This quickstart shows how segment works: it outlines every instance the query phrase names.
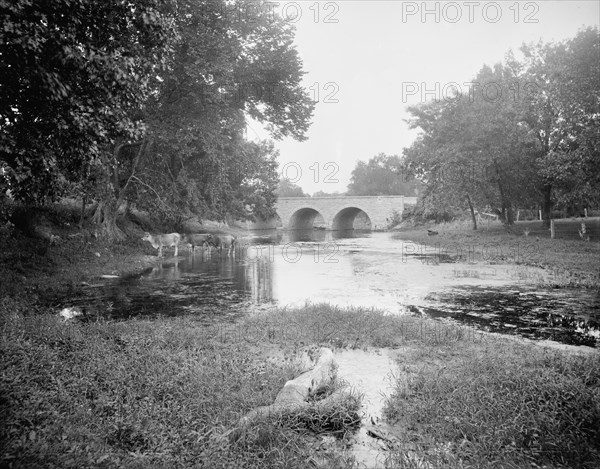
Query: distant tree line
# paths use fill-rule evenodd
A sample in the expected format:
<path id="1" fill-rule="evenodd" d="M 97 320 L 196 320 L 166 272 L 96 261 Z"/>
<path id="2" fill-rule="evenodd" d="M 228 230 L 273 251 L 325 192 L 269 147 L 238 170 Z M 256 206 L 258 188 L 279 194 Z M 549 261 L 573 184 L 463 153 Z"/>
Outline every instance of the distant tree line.
<path id="1" fill-rule="evenodd" d="M 303 189 L 298 185 L 294 183 L 288 178 L 282 177 L 279 181 L 277 188 L 275 192 L 278 197 L 309 197 L 309 194 L 304 193 Z"/>
<path id="2" fill-rule="evenodd" d="M 275 191 L 278 182 L 276 152 L 271 142 L 250 142 L 244 137 L 248 115 L 266 125 L 273 138 L 291 137 L 303 141 L 315 106 L 306 90 L 301 87 L 302 63 L 293 44 L 294 27 L 267 8 L 255 8 L 250 22 L 234 12 L 230 0 L 54 0 L 50 2 L 17 0 L 0 3 L 0 209 L 8 204 L 7 195 L 28 204 L 44 204 L 66 195 L 80 197 L 83 204 L 95 202 L 94 219 L 103 235 L 113 239 L 122 236 L 115 223 L 119 207 L 134 205 L 178 226 L 192 215 L 215 219 L 268 217 L 274 213 Z M 241 9 L 249 0 L 236 0 Z"/>
<path id="3" fill-rule="evenodd" d="M 361 196 L 396 195 L 415 196 L 419 193 L 420 182 L 414 178 L 409 176 L 404 169 L 404 162 L 402 158 L 396 155 L 388 155 L 381 153 L 370 159 L 367 163 L 360 161 L 357 164 L 351 175 L 351 181 L 348 187 L 348 195 Z"/>

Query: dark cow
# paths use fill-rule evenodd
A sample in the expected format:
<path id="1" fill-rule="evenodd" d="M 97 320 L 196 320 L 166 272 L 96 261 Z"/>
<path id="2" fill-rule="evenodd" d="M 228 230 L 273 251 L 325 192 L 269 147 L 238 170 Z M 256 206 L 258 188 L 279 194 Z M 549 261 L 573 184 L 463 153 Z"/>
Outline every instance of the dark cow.
<path id="1" fill-rule="evenodd" d="M 236 242 L 236 237 L 232 235 L 212 235 L 212 243 L 220 253 L 225 249 L 228 254 L 234 251 Z"/>
<path id="2" fill-rule="evenodd" d="M 213 243 L 213 236 L 210 234 L 202 234 L 196 233 L 198 234 L 185 234 L 182 239 L 182 242 L 192 247 L 192 253 L 195 253 L 196 246 L 202 246 L 203 248 L 208 247 Z"/>

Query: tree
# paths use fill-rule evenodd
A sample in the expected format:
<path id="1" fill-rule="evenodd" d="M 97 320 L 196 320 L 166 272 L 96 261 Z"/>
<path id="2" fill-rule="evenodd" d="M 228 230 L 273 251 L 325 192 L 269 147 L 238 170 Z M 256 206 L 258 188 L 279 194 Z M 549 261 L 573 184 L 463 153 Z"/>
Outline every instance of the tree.
<path id="1" fill-rule="evenodd" d="M 279 180 L 277 169 L 278 165 L 277 160 L 279 153 L 275 150 L 272 142 L 265 142 L 257 143 L 249 142 L 247 164 L 240 175 L 235 193 L 232 199 L 241 206 L 234 215 L 239 219 L 262 220 L 268 220 L 276 215 L 275 205 L 277 196 L 276 192 Z M 244 204 L 243 211 L 240 203 Z"/>
<path id="2" fill-rule="evenodd" d="M 314 108 L 307 91 L 301 89 L 302 64 L 293 45 L 294 26 L 273 14 L 264 1 L 249 21 L 231 12 L 234 6 L 246 11 L 250 1 L 135 0 L 34 2 L 19 0 L 10 4 L 1 3 L 0 52 L 0 166 L 3 182 L 19 200 L 41 203 L 71 189 L 98 201 L 94 219 L 108 239 L 121 236 L 116 226 L 117 209 L 125 202 L 161 209 L 156 212 L 177 224 L 195 210 L 200 216 L 254 216 L 274 209 L 274 149 L 265 142 L 254 144 L 244 138 L 246 116 L 251 116 L 266 124 L 274 138 L 289 136 L 303 140 Z"/>
<path id="3" fill-rule="evenodd" d="M 351 177 L 351 181 L 348 187 L 348 195 L 363 196 L 392 195 L 404 195 L 409 196 L 416 195 L 417 185 L 417 181 L 406 179 L 406 174 L 403 170 L 404 165 L 402 159 L 396 155 L 387 155 L 380 153 L 372 158 L 366 163 L 359 161 L 352 173 Z"/>
<path id="4" fill-rule="evenodd" d="M 302 75 L 301 62 L 293 45 L 293 27 L 281 18 L 268 14 L 268 9 L 260 7 L 251 21 L 244 21 L 222 2 L 183 1 L 172 4 L 172 14 L 178 36 L 168 71 L 163 74 L 145 109 L 145 119 L 154 142 L 153 153 L 144 160 L 144 168 L 134 179 L 135 192 L 128 197 L 139 205 L 160 208 L 159 213 L 178 224 L 191 214 L 218 219 L 229 217 L 252 218 L 273 214 L 275 199 L 272 193 L 276 184 L 274 153 L 272 145 L 266 143 L 254 144 L 245 140 L 246 116 L 251 116 L 267 125 L 275 138 L 290 136 L 302 140 L 309 123 L 314 105 L 300 85 Z M 243 11 L 248 2 L 238 2 Z"/>
<path id="5" fill-rule="evenodd" d="M 442 215 L 468 202 L 471 212 L 475 229 L 477 228 L 472 199 L 479 190 L 475 173 L 481 174 L 482 162 L 481 158 L 473 160 L 460 150 L 461 121 L 457 117 L 460 113 L 460 102 L 433 103 L 408 109 L 414 116 L 409 125 L 414 128 L 420 127 L 423 132 L 409 149 L 405 149 L 406 164 L 409 171 L 425 184 L 425 189 L 421 194 L 419 207 L 423 216 L 427 218 L 433 216 L 437 219 Z"/>
<path id="6" fill-rule="evenodd" d="M 301 187 L 293 183 L 287 178 L 281 178 L 278 185 L 276 192 L 278 197 L 308 197 L 308 195 L 304 193 Z"/>
<path id="7" fill-rule="evenodd" d="M 50 2 L 17 1 L 1 3 L 0 9 L 0 164 L 13 194 L 17 199 L 37 203 L 57 197 L 69 187 L 68 183 L 80 183 L 89 173 L 91 167 L 100 163 L 107 148 L 112 147 L 117 138 L 134 139 L 143 134 L 143 125 L 134 118 L 133 110 L 138 109 L 149 91 L 150 78 L 163 64 L 173 32 L 165 18 L 157 8 L 158 1 L 115 0 L 106 2 L 57 0 Z"/>
<path id="8" fill-rule="evenodd" d="M 535 142 L 517 120 L 520 104 L 512 92 L 514 81 L 511 70 L 499 64 L 493 68 L 483 67 L 473 82 L 479 84 L 479 89 L 468 95 L 456 95 L 451 99 L 409 108 L 413 117 L 408 124 L 414 128 L 421 128 L 422 133 L 418 139 L 405 153 L 410 170 L 428 185 L 423 195 L 425 209 L 445 211 L 468 206 L 473 222 L 473 228 L 477 230 L 475 206 L 488 206 L 495 210 L 508 225 L 513 223 L 512 208 L 532 196 L 534 186 L 530 183 L 536 180 L 533 167 Z M 494 94 L 488 93 L 491 87 Z"/>
<path id="9" fill-rule="evenodd" d="M 583 29 L 572 39 L 555 44 L 538 43 L 523 46 L 524 61 L 520 63 L 513 59 L 512 63 L 522 79 L 536 85 L 527 96 L 527 106 L 521 120 L 540 143 L 537 159 L 537 167 L 542 182 L 541 189 L 543 196 L 542 205 L 545 223 L 549 224 L 552 207 L 555 203 L 570 204 L 587 204 L 599 201 L 600 183 L 599 176 L 600 138 L 597 130 L 600 123 L 600 38 L 598 27 Z"/>
<path id="10" fill-rule="evenodd" d="M 597 28 L 588 28 L 571 40 L 556 44 L 543 44 L 523 46 L 524 60 L 518 61 L 512 53 L 507 54 L 506 63 L 483 68 L 474 80 L 478 87 L 467 96 L 457 95 L 441 102 L 431 102 L 408 109 L 412 115 L 409 126 L 423 130 L 416 142 L 404 152 L 409 169 L 427 185 L 422 198 L 422 206 L 430 209 L 469 206 L 476 229 L 474 206 L 488 206 L 497 212 L 505 223 L 513 224 L 513 207 L 530 205 L 537 202 L 543 207 L 545 219 L 549 223 L 551 207 L 557 201 L 564 203 L 580 203 L 598 200 L 598 160 L 600 144 L 597 130 L 600 117 L 600 66 L 594 58 L 600 49 Z"/>

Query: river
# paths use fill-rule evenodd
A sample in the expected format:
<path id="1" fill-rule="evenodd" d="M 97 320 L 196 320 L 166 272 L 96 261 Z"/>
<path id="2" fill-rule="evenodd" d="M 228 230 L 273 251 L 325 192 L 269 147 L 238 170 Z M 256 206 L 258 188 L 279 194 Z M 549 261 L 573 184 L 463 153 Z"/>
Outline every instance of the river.
<path id="1" fill-rule="evenodd" d="M 549 289 L 536 286 L 549 275 L 542 269 L 493 261 L 493 247 L 488 247 L 490 263 L 473 263 L 467 249 L 449 245 L 443 250 L 393 238 L 392 233 L 352 232 L 329 232 L 316 230 L 307 232 L 254 232 L 243 238 L 232 255 L 204 252 L 198 249 L 194 255 L 181 248 L 179 258 L 166 258 L 162 264 L 139 275 L 115 279 L 99 279 L 83 289 L 80 296 L 69 299 L 68 306 L 80 306 L 88 318 L 98 316 L 118 319 L 141 315 L 147 316 L 193 314 L 208 322 L 235 319 L 255 310 L 274 310 L 279 306 L 302 306 L 307 302 L 382 309 L 391 314 L 406 314 L 434 318 L 440 321 L 467 324 L 482 330 L 595 347 L 600 346 L 600 297 L 597 291 L 578 289 Z M 520 256 L 536 256 L 534 251 Z"/>

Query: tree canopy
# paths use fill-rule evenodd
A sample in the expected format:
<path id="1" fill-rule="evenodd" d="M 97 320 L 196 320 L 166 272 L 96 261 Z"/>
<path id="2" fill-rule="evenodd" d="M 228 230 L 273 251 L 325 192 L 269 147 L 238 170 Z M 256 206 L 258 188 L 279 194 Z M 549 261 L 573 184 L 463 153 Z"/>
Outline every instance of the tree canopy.
<path id="1" fill-rule="evenodd" d="M 25 201 L 39 201 L 59 195 L 65 188 L 65 182 L 80 180 L 84 172 L 100 158 L 100 154 L 118 137 L 134 138 L 142 133 L 143 129 L 134 114 L 148 96 L 153 75 L 166 65 L 168 47 L 175 33 L 166 16 L 157 9 L 159 2 L 146 1 L 136 4 L 126 1 L 95 2 L 90 0 L 39 2 L 18 0 L 0 3 L 0 162 L 14 196 Z"/>
<path id="2" fill-rule="evenodd" d="M 39 204 L 65 194 L 79 194 L 99 202 L 95 220 L 105 227 L 107 236 L 114 236 L 116 210 L 126 201 L 148 209 L 177 224 L 192 214 L 211 218 L 268 216 L 273 213 L 277 155 L 271 143 L 247 141 L 244 134 L 248 115 L 263 123 L 275 139 L 289 136 L 303 140 L 315 105 L 301 85 L 302 63 L 293 44 L 294 28 L 268 8 L 255 8 L 251 19 L 234 13 L 236 7 L 243 11 L 250 1 L 203 0 L 111 0 L 106 2 L 58 0 L 51 2 L 0 2 L 0 177 L 16 199 Z"/>
<path id="3" fill-rule="evenodd" d="M 535 206 L 541 206 L 548 221 L 554 204 L 592 204 L 600 202 L 599 168 L 600 78 L 598 55 L 600 42 L 597 28 L 589 28 L 579 32 L 575 38 L 558 44 L 523 45 L 523 59 L 518 60 L 509 52 L 504 63 L 482 68 L 473 81 L 475 85 L 468 94 L 456 94 L 448 99 L 429 102 L 409 108 L 411 128 L 421 128 L 421 133 L 411 147 L 403 151 L 409 171 L 427 185 L 421 201 L 425 211 L 433 212 L 465 207 L 471 208 L 475 228 L 474 206 L 496 211 L 507 224 L 513 223 L 513 209 Z"/>

